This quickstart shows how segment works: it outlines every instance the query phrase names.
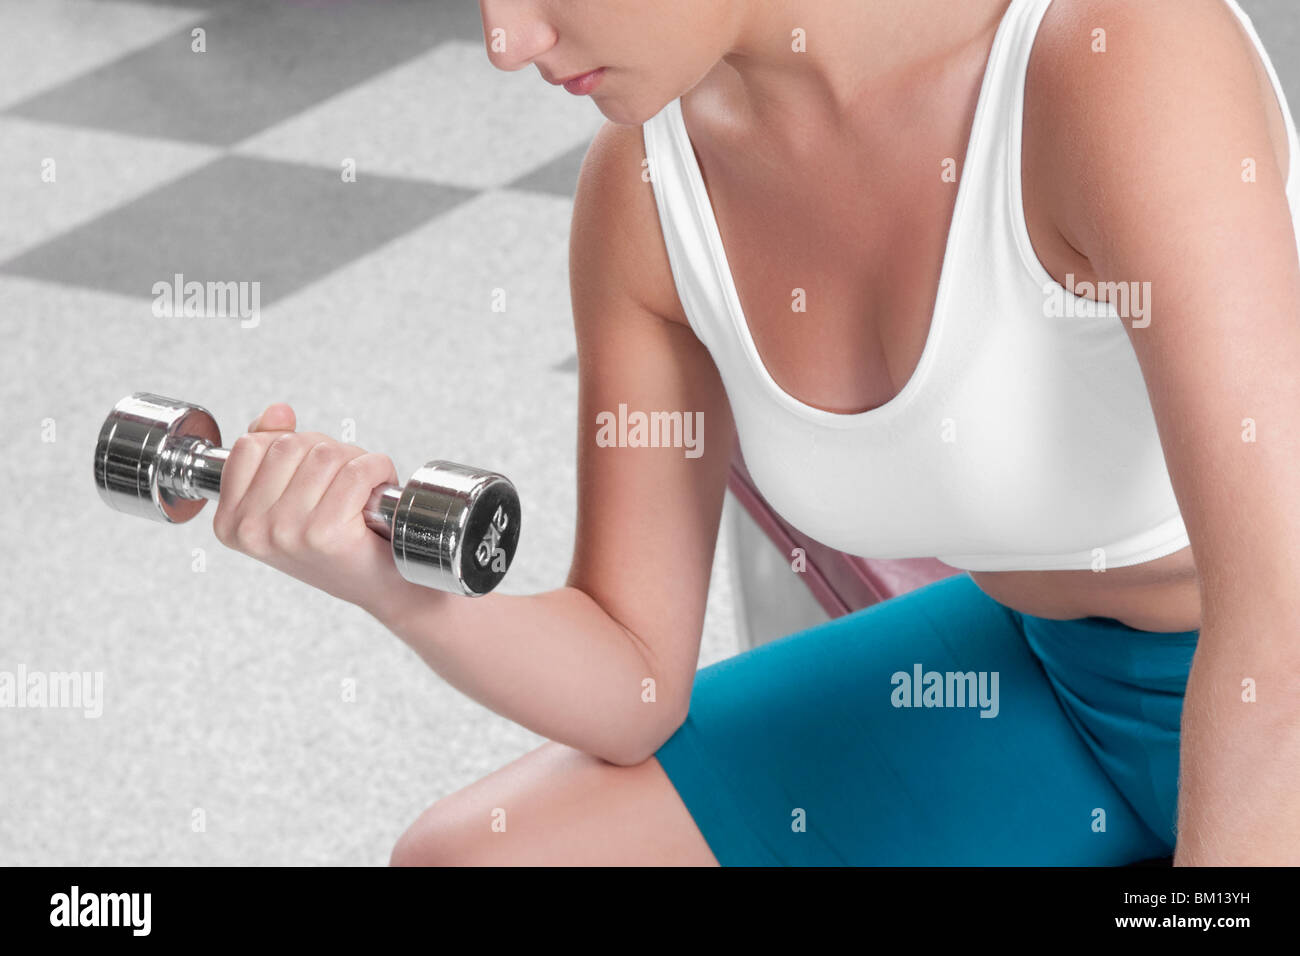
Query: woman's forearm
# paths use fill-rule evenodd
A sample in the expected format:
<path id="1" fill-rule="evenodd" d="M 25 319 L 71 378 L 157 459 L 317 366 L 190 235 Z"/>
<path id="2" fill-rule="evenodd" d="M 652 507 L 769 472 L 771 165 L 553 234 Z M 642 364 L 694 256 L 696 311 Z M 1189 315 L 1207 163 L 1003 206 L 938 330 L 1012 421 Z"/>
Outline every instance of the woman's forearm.
<path id="1" fill-rule="evenodd" d="M 1185 696 L 1181 756 L 1178 847 L 1174 862 L 1180 865 L 1293 865 L 1300 860 L 1300 798 L 1294 785 L 1300 772 L 1300 670 L 1291 627 L 1271 627 L 1263 621 L 1243 620 L 1227 629 L 1208 626 L 1202 629 L 1201 640 Z"/>
<path id="2" fill-rule="evenodd" d="M 632 765 L 647 759 L 681 722 L 687 710 L 689 688 L 665 688 L 651 650 L 603 610 L 593 598 L 577 588 L 565 587 L 540 594 L 517 596 L 494 593 L 475 599 L 424 589 L 413 590 L 387 607 L 370 612 L 420 655 L 446 682 L 494 711 L 543 736 L 616 764 Z"/>

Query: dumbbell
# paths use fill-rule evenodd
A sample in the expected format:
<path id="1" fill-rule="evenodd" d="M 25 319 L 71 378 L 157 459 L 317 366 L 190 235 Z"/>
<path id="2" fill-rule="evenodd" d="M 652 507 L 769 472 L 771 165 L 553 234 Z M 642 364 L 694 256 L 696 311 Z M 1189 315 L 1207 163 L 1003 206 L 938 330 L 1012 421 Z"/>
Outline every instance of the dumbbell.
<path id="1" fill-rule="evenodd" d="M 374 489 L 364 510 L 365 524 L 391 542 L 393 556 L 401 576 L 415 584 L 470 596 L 486 595 L 499 583 L 513 559 L 518 542 L 521 512 L 517 493 L 511 482 L 500 474 L 437 459 L 419 468 L 405 485 L 382 484 Z M 211 414 L 200 406 L 139 391 L 120 400 L 106 418 L 96 443 L 94 472 L 100 498 L 117 511 L 168 523 L 181 523 L 192 519 L 209 499 L 218 498 L 223 468 L 230 452 L 222 447 L 219 429 Z"/>

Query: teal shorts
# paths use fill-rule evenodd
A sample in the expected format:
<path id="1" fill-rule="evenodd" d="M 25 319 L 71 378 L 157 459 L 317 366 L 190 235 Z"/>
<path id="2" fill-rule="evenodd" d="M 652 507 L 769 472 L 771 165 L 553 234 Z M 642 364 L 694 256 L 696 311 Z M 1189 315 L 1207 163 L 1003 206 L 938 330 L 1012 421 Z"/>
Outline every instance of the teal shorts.
<path id="1" fill-rule="evenodd" d="M 656 755 L 719 862 L 727 865 L 1120 865 L 1169 856 L 1174 848 L 1180 714 L 1198 632 L 1146 632 L 1100 616 L 1058 621 L 1018 613 L 985 595 L 967 574 L 961 574 L 725 660 L 698 672 L 688 718 Z"/>

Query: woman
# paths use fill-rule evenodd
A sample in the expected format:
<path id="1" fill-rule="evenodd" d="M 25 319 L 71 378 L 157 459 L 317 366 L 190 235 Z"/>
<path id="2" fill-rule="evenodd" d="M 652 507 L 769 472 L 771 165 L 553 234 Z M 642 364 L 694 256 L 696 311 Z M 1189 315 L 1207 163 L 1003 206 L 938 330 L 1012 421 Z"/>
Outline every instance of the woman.
<path id="1" fill-rule="evenodd" d="M 1294 228 L 1300 147 L 1280 89 L 1251 25 L 1231 0 L 667 0 L 661 3 L 482 0 L 489 55 L 504 70 L 527 67 L 593 101 L 608 119 L 582 166 L 570 260 L 580 369 L 579 524 L 568 586 L 546 594 L 468 599 L 416 589 L 400 579 L 358 516 L 368 488 L 393 476 L 387 459 L 293 430 L 292 411 L 273 405 L 237 445 L 226 468 L 216 527 L 222 540 L 371 611 L 457 688 L 554 741 L 428 809 L 397 844 L 394 863 L 1127 863 L 1175 852 L 1177 864 L 1300 862 L 1300 642 L 1297 638 L 1300 508 L 1292 491 L 1300 429 L 1300 265 Z M 837 549 L 877 557 L 937 556 L 965 573 L 694 673 L 729 458 L 737 435 L 758 488 L 795 526 Z M 600 422 L 620 408 L 703 416 L 703 455 L 672 447 L 605 447 Z"/>

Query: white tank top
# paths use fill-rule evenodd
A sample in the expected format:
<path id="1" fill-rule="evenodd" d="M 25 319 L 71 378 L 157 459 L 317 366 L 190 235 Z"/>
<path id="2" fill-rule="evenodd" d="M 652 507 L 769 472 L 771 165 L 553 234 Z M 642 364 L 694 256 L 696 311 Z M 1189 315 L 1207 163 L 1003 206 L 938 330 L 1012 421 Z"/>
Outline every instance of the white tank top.
<path id="1" fill-rule="evenodd" d="M 674 281 L 687 319 L 719 370 L 732 409 L 745 462 L 758 490 L 787 521 L 805 534 L 837 550 L 869 558 L 936 557 L 956 568 L 976 571 L 1081 569 L 1135 565 L 1170 554 L 1190 544 L 1167 471 L 1141 369 L 1117 307 L 1074 296 L 1054 281 L 1032 250 L 1023 212 L 1020 171 L 1023 95 L 1031 47 L 1050 0 L 1013 0 L 996 34 L 980 95 L 958 190 L 929 336 L 914 374 L 892 401 L 863 413 L 841 414 L 812 407 L 787 394 L 768 374 L 749 332 L 700 170 L 676 99 L 642 126 L 647 160 Z M 1248 16 L 1229 0 L 1263 59 L 1286 118 L 1290 151 L 1287 192 L 1295 222 L 1300 142 L 1281 85 Z"/>

